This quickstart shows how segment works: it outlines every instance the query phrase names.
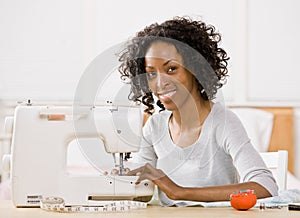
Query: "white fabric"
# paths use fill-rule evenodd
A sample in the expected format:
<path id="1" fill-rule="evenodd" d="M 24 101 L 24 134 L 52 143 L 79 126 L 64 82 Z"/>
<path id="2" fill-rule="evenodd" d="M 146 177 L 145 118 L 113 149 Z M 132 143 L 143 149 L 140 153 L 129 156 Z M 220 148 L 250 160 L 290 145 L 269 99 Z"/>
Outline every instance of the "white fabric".
<path id="1" fill-rule="evenodd" d="M 185 148 L 181 148 L 173 143 L 169 133 L 168 122 L 171 112 L 165 111 L 150 117 L 144 128 L 144 142 L 141 147 L 140 152 L 134 156 L 134 161 L 142 163 L 149 162 L 154 166 L 161 169 L 177 184 L 186 187 L 198 187 L 215 186 L 235 183 L 240 182 L 254 181 L 265 187 L 273 196 L 277 195 L 277 186 L 271 172 L 266 167 L 261 157 L 251 144 L 246 132 L 237 116 L 218 102 L 213 106 L 212 110 L 204 122 L 200 136 L 195 143 Z M 181 204 L 189 204 L 189 202 L 181 201 L 172 201 L 163 193 L 159 190 L 160 203 L 165 206 Z"/>
<path id="2" fill-rule="evenodd" d="M 266 152 L 268 149 L 272 132 L 274 115 L 272 113 L 265 111 L 253 108 L 232 108 L 231 111 L 232 111 L 238 116 L 246 130 L 247 133 L 254 147 L 260 152 Z"/>
<path id="3" fill-rule="evenodd" d="M 258 199 L 257 202 L 254 207 L 260 207 L 260 204 L 263 203 L 265 204 L 265 207 L 278 208 L 280 208 L 286 206 L 290 203 L 300 202 L 300 190 L 298 189 L 291 189 L 289 190 L 279 191 L 278 196 L 271 197 L 267 198 Z M 181 207 L 190 206 L 213 207 L 229 207 L 231 206 L 230 201 L 219 201 L 217 202 L 192 202 L 191 204 L 187 204 L 183 202 L 177 205 Z"/>

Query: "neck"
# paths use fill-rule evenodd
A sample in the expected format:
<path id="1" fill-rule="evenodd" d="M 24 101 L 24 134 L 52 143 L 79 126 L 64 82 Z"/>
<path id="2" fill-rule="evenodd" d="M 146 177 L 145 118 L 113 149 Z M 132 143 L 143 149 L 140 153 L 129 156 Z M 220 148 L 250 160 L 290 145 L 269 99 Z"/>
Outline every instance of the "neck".
<path id="1" fill-rule="evenodd" d="M 198 127 L 202 128 L 201 127 L 211 110 L 211 106 L 212 106 L 210 101 L 205 101 L 200 97 L 197 99 L 192 99 L 188 100 L 191 102 L 187 102 L 179 109 L 181 110 L 174 110 L 171 117 L 170 122 L 171 125 L 176 125 L 179 129 L 183 130 L 184 129 L 190 129 Z"/>

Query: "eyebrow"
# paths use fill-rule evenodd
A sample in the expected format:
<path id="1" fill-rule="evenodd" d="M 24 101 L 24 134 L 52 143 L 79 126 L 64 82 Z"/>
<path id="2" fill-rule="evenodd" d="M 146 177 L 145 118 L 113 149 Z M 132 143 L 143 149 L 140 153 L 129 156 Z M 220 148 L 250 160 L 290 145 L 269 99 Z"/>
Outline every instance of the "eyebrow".
<path id="1" fill-rule="evenodd" d="M 163 66 L 166 66 L 169 62 L 174 61 L 177 63 L 178 62 L 174 59 L 170 59 L 163 63 Z M 153 69 L 155 67 L 151 66 L 146 66 L 144 67 Z"/>
<path id="2" fill-rule="evenodd" d="M 174 61 L 176 61 L 174 59 L 170 59 L 166 61 L 163 65 L 164 66 L 168 64 L 169 62 Z"/>

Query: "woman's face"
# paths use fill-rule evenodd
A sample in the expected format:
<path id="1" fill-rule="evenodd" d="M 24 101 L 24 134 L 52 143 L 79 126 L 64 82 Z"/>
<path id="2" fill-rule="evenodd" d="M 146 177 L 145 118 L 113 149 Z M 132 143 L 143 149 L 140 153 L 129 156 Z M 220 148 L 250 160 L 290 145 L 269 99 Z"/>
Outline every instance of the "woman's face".
<path id="1" fill-rule="evenodd" d="M 183 58 L 178 52 L 175 46 L 171 44 L 161 41 L 157 41 L 152 44 L 148 49 L 145 55 L 145 69 L 149 87 L 157 98 L 163 103 L 164 107 L 168 110 L 175 110 L 180 108 L 187 100 L 193 96 L 198 95 L 198 89 L 197 84 L 193 75 L 189 71 L 184 68 L 183 63 Z"/>

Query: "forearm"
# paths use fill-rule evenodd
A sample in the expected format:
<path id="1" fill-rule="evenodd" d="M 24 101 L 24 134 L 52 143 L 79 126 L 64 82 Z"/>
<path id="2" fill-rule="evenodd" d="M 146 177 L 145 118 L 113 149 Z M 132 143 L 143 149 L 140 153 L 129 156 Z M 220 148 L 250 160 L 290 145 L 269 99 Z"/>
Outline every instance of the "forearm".
<path id="1" fill-rule="evenodd" d="M 229 200 L 230 194 L 234 192 L 237 192 L 241 190 L 252 189 L 259 198 L 271 197 L 271 194 L 263 187 L 257 183 L 253 182 L 249 182 L 229 185 L 221 186 L 204 187 L 198 188 L 193 188 L 181 187 L 176 184 L 166 176 L 153 181 L 162 191 L 164 191 L 169 198 L 175 200 L 203 201 L 207 202 L 214 201 L 225 201 Z"/>

